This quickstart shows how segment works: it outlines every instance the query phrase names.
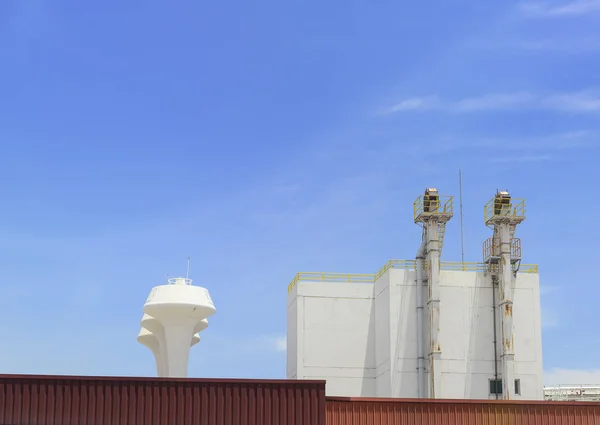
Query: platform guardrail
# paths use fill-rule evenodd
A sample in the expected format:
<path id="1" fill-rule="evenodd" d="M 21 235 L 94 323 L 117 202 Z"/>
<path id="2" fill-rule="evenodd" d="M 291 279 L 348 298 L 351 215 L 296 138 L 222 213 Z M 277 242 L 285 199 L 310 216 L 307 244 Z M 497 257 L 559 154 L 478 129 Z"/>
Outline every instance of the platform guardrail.
<path id="1" fill-rule="evenodd" d="M 389 260 L 374 274 L 353 274 L 341 273 L 319 272 L 298 272 L 288 286 L 288 293 L 299 281 L 322 282 L 368 283 L 373 283 L 383 276 L 389 269 L 397 269 L 414 270 L 416 266 L 416 260 Z M 459 271 L 482 272 L 490 271 L 490 267 L 494 267 L 494 265 L 484 263 L 472 262 L 443 262 L 441 264 L 441 271 Z M 534 264 L 520 264 L 518 267 L 518 273 L 539 273 L 538 265 Z"/>

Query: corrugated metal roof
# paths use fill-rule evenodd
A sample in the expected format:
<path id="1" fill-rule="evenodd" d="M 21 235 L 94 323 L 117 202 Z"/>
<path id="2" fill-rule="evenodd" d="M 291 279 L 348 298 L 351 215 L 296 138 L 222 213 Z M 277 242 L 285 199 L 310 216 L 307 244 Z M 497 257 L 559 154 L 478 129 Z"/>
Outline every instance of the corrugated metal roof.
<path id="1" fill-rule="evenodd" d="M 600 425 L 600 403 L 575 402 L 455 400 L 379 399 L 330 397 L 325 400 L 325 381 L 204 379 L 165 379 L 151 378 L 0 375 L 0 424 L 5 425 L 153 425 L 177 425 L 182 424 L 209 425 L 326 425 L 333 425 L 484 424 L 541 424 Z"/>
<path id="2" fill-rule="evenodd" d="M 600 425 L 600 403 L 529 401 L 446 400 L 392 399 L 327 397 L 327 425 L 412 425 L 416 424 L 455 425 L 503 424 L 538 425 L 568 424 L 573 425 Z"/>
<path id="3" fill-rule="evenodd" d="M 202 379 L 179 379 L 9 375 L 0 375 L 0 424 L 5 425 L 153 425 L 177 425 L 182 424 L 209 425 L 325 425 L 325 381 Z"/>

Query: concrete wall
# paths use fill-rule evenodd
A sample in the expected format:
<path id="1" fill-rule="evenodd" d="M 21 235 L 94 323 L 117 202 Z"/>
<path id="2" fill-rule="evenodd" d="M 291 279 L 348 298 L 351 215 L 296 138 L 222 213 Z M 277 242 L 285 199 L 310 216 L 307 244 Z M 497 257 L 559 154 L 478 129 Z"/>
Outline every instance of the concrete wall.
<path id="1" fill-rule="evenodd" d="M 417 360 L 416 287 L 414 270 L 390 269 L 374 284 L 358 284 L 315 282 L 299 282 L 288 296 L 288 378 L 327 379 L 327 395 L 350 396 L 417 397 Z M 489 394 L 489 380 L 494 378 L 493 312 L 491 279 L 483 273 L 469 272 L 441 271 L 441 302 L 440 335 L 442 350 L 442 398 L 496 398 Z M 514 304 L 515 369 L 516 379 L 520 379 L 521 399 L 543 399 L 541 326 L 539 286 L 539 275 L 526 273 L 517 277 Z M 428 341 L 427 313 L 424 322 L 424 341 Z M 498 371 L 501 372 L 500 347 L 498 342 Z M 496 332 L 500 335 L 499 309 Z M 428 294 L 425 286 L 424 301 Z"/>
<path id="2" fill-rule="evenodd" d="M 288 298 L 288 331 L 287 335 L 288 361 L 288 378 L 293 378 L 295 369 L 297 379 L 327 379 L 327 393 L 342 396 L 367 396 L 375 394 L 375 323 L 372 285 L 357 284 L 310 282 L 302 282 L 293 289 Z"/>
<path id="3" fill-rule="evenodd" d="M 288 297 L 287 314 L 287 327 L 286 372 L 287 379 L 297 379 L 299 366 L 298 355 L 302 356 L 303 346 L 298 343 L 298 335 L 302 336 L 303 323 L 298 319 L 298 304 L 304 304 L 303 298 L 298 298 L 297 296 L 298 285 L 293 290 L 293 297 Z M 300 323 L 301 328 L 298 327 Z"/>

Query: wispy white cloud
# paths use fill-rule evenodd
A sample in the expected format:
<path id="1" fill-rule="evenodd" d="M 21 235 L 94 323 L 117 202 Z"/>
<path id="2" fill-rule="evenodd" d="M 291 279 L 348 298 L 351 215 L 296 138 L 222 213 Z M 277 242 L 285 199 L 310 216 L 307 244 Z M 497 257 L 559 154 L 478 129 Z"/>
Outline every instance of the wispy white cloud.
<path id="1" fill-rule="evenodd" d="M 576 369 L 552 368 L 544 372 L 544 383 L 546 386 L 569 385 L 600 385 L 600 369 Z"/>
<path id="2" fill-rule="evenodd" d="M 598 91 L 592 90 L 587 91 L 544 94 L 535 94 L 527 92 L 499 93 L 493 93 L 447 101 L 440 100 L 429 104 L 427 108 L 420 108 L 430 110 L 434 109 L 460 113 L 500 110 L 544 110 L 577 113 L 600 113 L 600 95 Z M 396 113 L 417 110 L 408 108 L 406 105 L 419 103 L 414 100 L 422 98 L 412 98 L 403 100 L 386 109 L 386 113 Z"/>
<path id="3" fill-rule="evenodd" d="M 482 135 L 478 136 L 447 133 L 415 139 L 412 144 L 390 143 L 363 152 L 361 156 L 361 167 L 365 169 L 376 168 L 380 174 L 359 184 L 351 180 L 341 187 L 337 186 L 325 194 L 320 215 L 303 210 L 298 220 L 304 220 L 308 217 L 319 217 L 328 216 L 333 211 L 339 215 L 339 211 L 354 210 L 357 205 L 361 206 L 361 215 L 353 214 L 357 219 L 370 218 L 366 221 L 373 222 L 373 217 L 378 216 L 381 209 L 367 199 L 372 199 L 374 191 L 385 193 L 390 190 L 390 182 L 395 180 L 394 172 L 387 176 L 388 166 L 381 165 L 386 161 L 401 157 L 408 159 L 407 163 L 419 163 L 411 172 L 418 179 L 429 179 L 438 173 L 446 172 L 444 163 L 450 157 L 470 158 L 480 163 L 491 163 L 495 166 L 505 166 L 513 162 L 517 163 L 554 160 L 567 161 L 572 160 L 587 150 L 591 151 L 600 148 L 600 132 L 584 129 L 570 131 L 524 136 L 519 135 L 498 137 Z M 330 164 L 334 162 L 348 162 L 355 153 L 344 156 L 344 151 L 337 149 L 332 151 L 326 150 L 320 152 L 320 161 Z M 332 201 L 347 191 L 350 201 L 342 203 Z M 489 152 L 499 146 L 503 146 L 503 155 L 490 155 Z M 375 209 L 368 208 L 369 205 L 375 205 Z M 427 145 L 427 149 L 423 150 L 423 145 Z M 381 198 L 388 199 L 388 195 Z"/>
<path id="4" fill-rule="evenodd" d="M 536 162 L 542 162 L 551 160 L 555 157 L 549 154 L 544 154 L 542 155 L 519 155 L 503 157 L 493 158 L 491 162 L 510 163 Z"/>
<path id="5" fill-rule="evenodd" d="M 553 303 L 551 294 L 560 291 L 560 288 L 561 287 L 549 284 L 540 285 L 540 295 L 542 298 L 542 308 L 541 312 L 542 328 L 546 329 L 551 328 L 555 328 L 560 327 L 560 317 L 558 313 L 562 309 L 557 309 Z"/>
<path id="6" fill-rule="evenodd" d="M 513 109 L 527 106 L 535 102 L 535 96 L 530 93 L 524 92 L 519 92 L 515 93 L 497 93 L 474 97 L 466 98 L 456 101 L 450 106 L 457 111 L 462 112 L 507 109 Z"/>
<path id="7" fill-rule="evenodd" d="M 559 3 L 541 2 L 529 2 L 521 3 L 519 6 L 520 11 L 526 16 L 531 17 L 544 18 L 561 17 L 583 15 L 595 12 L 600 12 L 600 0 L 575 0 L 575 1 Z"/>
<path id="8" fill-rule="evenodd" d="M 559 37 L 543 38 L 538 39 L 525 37 L 519 38 L 509 38 L 503 37 L 495 39 L 483 39 L 469 40 L 466 46 L 479 51 L 501 50 L 514 52 L 516 50 L 521 50 L 529 52 L 548 52 L 578 54 L 584 54 L 600 50 L 600 40 L 588 37 L 580 37 L 571 34 L 567 34 Z"/>
<path id="9" fill-rule="evenodd" d="M 248 351 L 262 351 L 281 352 L 285 352 L 287 348 L 287 341 L 285 335 L 271 336 L 260 335 L 253 338 L 249 338 L 244 341 L 243 348 Z"/>
<path id="10" fill-rule="evenodd" d="M 383 114 L 404 111 L 419 111 L 433 109 L 440 106 L 439 102 L 437 98 L 433 96 L 427 97 L 420 97 L 410 98 L 403 100 L 389 108 L 382 111 Z"/>
<path id="11" fill-rule="evenodd" d="M 557 292 L 558 291 L 560 290 L 560 287 L 556 286 L 548 285 L 540 285 L 540 295 L 542 296 Z"/>
<path id="12" fill-rule="evenodd" d="M 448 136 L 434 140 L 429 145 L 436 154 L 441 155 L 445 155 L 449 153 L 468 150 L 469 151 L 486 151 L 495 146 L 503 146 L 507 152 L 516 153 L 520 153 L 529 152 L 529 155 L 544 153 L 557 153 L 555 152 L 574 149 L 591 148 L 600 146 L 600 134 L 589 130 L 577 130 L 572 132 L 542 134 L 538 136 L 518 137 L 480 137 L 476 138 L 470 137 L 452 136 Z M 423 156 L 422 149 L 416 147 L 413 154 Z"/>
<path id="13" fill-rule="evenodd" d="M 549 51 L 565 53 L 585 53 L 600 50 L 600 42 L 596 39 L 589 39 L 574 39 L 570 40 L 562 39 L 523 40 L 512 44 L 512 46 L 516 46 L 524 50 L 533 51 Z"/>
<path id="14" fill-rule="evenodd" d="M 559 327 L 560 323 L 559 318 L 554 309 L 543 306 L 541 313 L 541 324 L 543 329 L 554 328 Z"/>
<path id="15" fill-rule="evenodd" d="M 598 93 L 580 92 L 575 93 L 562 93 L 540 98 L 540 106 L 544 108 L 549 109 L 573 112 L 600 112 L 600 97 Z"/>
<path id="16" fill-rule="evenodd" d="M 283 352 L 287 350 L 287 340 L 286 336 L 281 336 L 276 338 L 275 338 L 274 342 L 275 348 L 276 351 Z"/>

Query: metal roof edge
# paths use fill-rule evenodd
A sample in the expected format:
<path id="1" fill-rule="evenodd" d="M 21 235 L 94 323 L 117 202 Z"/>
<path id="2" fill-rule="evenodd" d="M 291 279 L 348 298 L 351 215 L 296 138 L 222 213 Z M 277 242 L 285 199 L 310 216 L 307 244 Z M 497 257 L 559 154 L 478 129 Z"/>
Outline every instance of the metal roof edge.
<path id="1" fill-rule="evenodd" d="M 234 378 L 169 378 L 149 377 L 127 376 L 94 376 L 72 375 L 46 375 L 16 374 L 0 374 L 0 380 L 25 380 L 32 381 L 36 380 L 49 381 L 86 381 L 129 382 L 184 383 L 195 383 L 199 384 L 206 383 L 215 383 L 264 384 L 295 385 L 299 386 L 306 385 L 325 385 L 326 380 L 310 380 L 288 379 L 254 379 L 246 378 L 242 379 Z"/>
<path id="2" fill-rule="evenodd" d="M 545 406 L 553 405 L 566 406 L 584 406 L 600 408 L 600 402 L 561 401 L 531 400 L 497 400 L 475 399 L 430 399 L 408 398 L 388 398 L 366 397 L 337 397 L 327 396 L 326 401 L 348 402 L 357 403 L 363 402 L 368 403 L 387 403 L 410 404 L 459 404 L 463 405 L 474 404 L 502 405 Z"/>

